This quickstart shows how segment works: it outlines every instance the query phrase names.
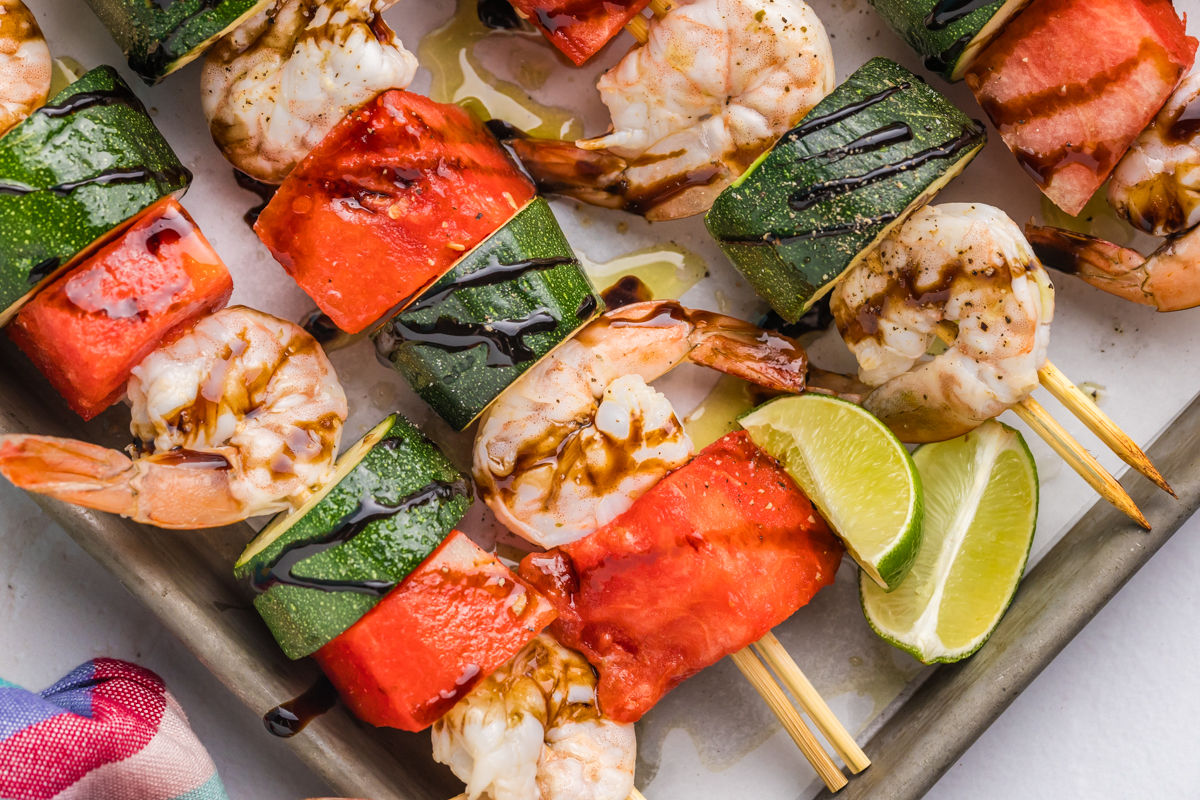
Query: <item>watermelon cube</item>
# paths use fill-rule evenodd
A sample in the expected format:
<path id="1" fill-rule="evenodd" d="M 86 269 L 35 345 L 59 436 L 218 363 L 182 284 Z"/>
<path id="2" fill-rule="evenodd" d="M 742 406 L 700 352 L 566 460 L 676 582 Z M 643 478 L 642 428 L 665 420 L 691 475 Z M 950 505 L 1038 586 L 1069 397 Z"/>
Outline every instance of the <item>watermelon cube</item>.
<path id="1" fill-rule="evenodd" d="M 286 179 L 260 216 L 254 229 L 286 271 L 343 332 L 358 333 L 391 312 L 401 310 L 450 269 L 470 250 L 510 220 L 535 195 L 535 189 L 506 151 L 480 121 L 459 106 L 438 104 L 420 95 L 394 90 L 383 94 L 342 120 Z"/>
<path id="2" fill-rule="evenodd" d="M 233 290 L 232 276 L 195 223 L 172 196 L 153 204 L 127 231 L 55 281 L 24 306 L 8 330 L 10 337 L 30 358 L 79 415 L 90 420 L 122 397 L 132 369 L 176 330 L 187 328 L 200 318 L 225 306 Z"/>
<path id="3" fill-rule="evenodd" d="M 509 660 L 556 617 L 549 602 L 495 558 L 479 548 L 464 534 L 455 530 L 414 572 L 347 630 L 313 654 L 350 709 L 366 723 L 417 732 L 431 725 L 480 681 Z"/>
<path id="4" fill-rule="evenodd" d="M 966 81 L 1010 149 L 1047 197 L 1069 214 L 1077 215 L 1139 134 L 1147 126 L 1193 63 L 1198 41 L 1186 35 L 1184 25 L 1169 0 L 1034 0 L 981 54 L 966 74 Z"/>
<path id="5" fill-rule="evenodd" d="M 512 0 L 512 4 L 520 14 L 538 28 L 554 45 L 577 65 L 581 65 L 621 31 L 624 26 L 648 5 L 649 0 Z"/>

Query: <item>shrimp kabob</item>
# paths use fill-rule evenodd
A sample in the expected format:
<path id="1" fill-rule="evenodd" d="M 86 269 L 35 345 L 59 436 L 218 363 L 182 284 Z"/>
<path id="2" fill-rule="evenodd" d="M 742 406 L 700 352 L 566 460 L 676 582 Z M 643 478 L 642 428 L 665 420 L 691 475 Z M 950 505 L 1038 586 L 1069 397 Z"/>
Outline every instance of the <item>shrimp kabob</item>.
<path id="1" fill-rule="evenodd" d="M 629 29 L 640 42 L 619 63 L 600 78 L 597 87 L 612 116 L 612 131 L 604 136 L 572 142 L 527 138 L 510 132 L 508 142 L 543 192 L 562 194 L 603 207 L 624 209 L 653 220 L 677 219 L 706 212 L 715 198 L 834 87 L 835 77 L 831 47 L 820 19 L 803 0 L 781 0 L 766 4 L 737 0 L 695 0 L 679 3 L 657 0 L 649 4 L 655 17 L 631 16 Z M 530 21 L 546 19 L 535 13 Z"/>
<path id="2" fill-rule="evenodd" d="M 822 296 L 832 291 L 841 311 L 839 326 L 859 361 L 859 379 L 876 387 L 864 402 L 905 441 L 922 442 L 952 438 L 1011 407 L 1100 494 L 1144 526 L 1146 520 L 1114 478 L 1028 395 L 1041 383 L 1132 467 L 1170 493 L 1170 488 L 1139 447 L 1046 359 L 1049 323 L 1053 316 L 1053 287 L 1022 234 L 1001 211 L 985 206 L 920 209 L 977 153 L 985 138 L 982 126 L 968 119 L 943 96 L 894 63 L 874 58 L 830 94 L 750 172 L 718 198 L 705 221 L 733 263 L 785 321 L 794 322 Z M 935 336 L 951 343 L 950 351 L 926 363 L 918 363 Z"/>

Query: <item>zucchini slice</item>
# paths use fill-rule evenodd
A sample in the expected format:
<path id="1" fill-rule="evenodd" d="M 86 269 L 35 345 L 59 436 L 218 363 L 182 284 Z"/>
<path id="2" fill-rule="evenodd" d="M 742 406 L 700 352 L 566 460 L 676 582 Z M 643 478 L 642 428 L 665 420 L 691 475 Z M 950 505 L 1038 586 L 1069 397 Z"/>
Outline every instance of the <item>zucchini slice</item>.
<path id="1" fill-rule="evenodd" d="M 286 654 L 294 660 L 312 653 L 350 627 L 425 559 L 444 540 L 472 503 L 471 484 L 428 439 L 399 414 L 392 414 L 340 457 L 332 480 L 298 510 L 277 516 L 250 544 L 235 565 L 235 575 L 249 582 L 257 594 L 254 604 Z"/>
<path id="2" fill-rule="evenodd" d="M 604 310 L 604 303 L 564 236 L 547 201 L 536 197 L 495 233 L 480 244 L 410 306 L 387 322 L 373 336 L 379 359 L 392 365 L 427 403 L 456 430 L 463 430 L 524 372 Z"/>
<path id="3" fill-rule="evenodd" d="M 1028 4 L 1031 0 L 868 0 L 889 27 L 923 57 L 926 68 L 939 74 L 948 81 L 960 81 L 977 56 L 1003 29 L 1006 24 Z"/>
<path id="4" fill-rule="evenodd" d="M 928 201 L 980 151 L 986 142 L 986 130 L 915 75 L 885 58 L 870 60 L 818 104 L 801 122 L 718 197 L 705 219 L 709 231 L 753 287 L 786 322 L 793 323 L 834 286 L 838 279 L 895 227 Z"/>
<path id="5" fill-rule="evenodd" d="M 131 69 L 149 85 L 153 85 L 199 56 L 218 39 L 270 4 L 272 0 L 175 0 L 167 2 L 144 0 L 86 0 L 126 57 Z"/>
<path id="6" fill-rule="evenodd" d="M 112 67 L 103 66 L 86 73 L 0 139 L 0 327 L 8 323 L 26 301 L 56 277 L 110 239 L 123 233 L 142 212 L 166 196 L 182 196 L 192 177 L 155 126 L 144 107 Z"/>

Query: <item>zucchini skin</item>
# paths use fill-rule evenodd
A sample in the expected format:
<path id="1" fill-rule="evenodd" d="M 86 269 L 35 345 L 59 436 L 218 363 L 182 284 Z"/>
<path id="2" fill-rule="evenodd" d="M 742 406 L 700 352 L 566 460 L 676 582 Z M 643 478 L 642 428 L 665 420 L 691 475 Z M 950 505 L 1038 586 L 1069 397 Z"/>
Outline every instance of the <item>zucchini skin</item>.
<path id="1" fill-rule="evenodd" d="M 107 29 L 124 54 L 130 66 L 146 84 L 153 85 L 202 54 L 212 43 L 268 4 L 271 0 L 176 0 L 166 3 L 155 0 L 87 0 L 88 4 Z"/>
<path id="2" fill-rule="evenodd" d="M 445 539 L 473 502 L 470 484 L 438 449 L 401 415 L 394 414 L 383 437 L 320 502 L 264 549 L 235 567 L 235 574 L 259 591 L 253 603 L 288 657 L 294 659 L 309 655 L 350 627 L 411 572 Z M 404 506 L 410 498 L 412 506 L 359 526 L 353 537 L 285 568 L 279 562 L 288 550 L 325 542 L 364 509 Z M 325 583 L 323 588 L 272 582 L 271 575 L 283 572 L 302 583 Z M 440 492 L 427 492 L 430 486 L 445 488 Z"/>
<path id="3" fill-rule="evenodd" d="M 545 199 L 535 198 L 493 235 L 479 245 L 410 306 L 379 328 L 373 336 L 378 358 L 395 368 L 419 396 L 456 430 L 463 430 L 500 394 L 530 367 L 604 310 L 604 302 L 576 258 Z"/>
<path id="4" fill-rule="evenodd" d="M 986 130 L 915 75 L 885 58 L 874 58 L 862 67 L 808 113 L 805 119 L 718 197 L 705 219 L 709 232 L 746 279 L 785 321 L 794 323 L 889 230 L 926 202 L 982 148 L 986 141 Z"/>
<path id="5" fill-rule="evenodd" d="M 22 301 L 109 236 L 117 234 L 145 210 L 166 196 L 182 196 L 193 178 L 151 120 L 144 107 L 112 67 L 102 66 L 84 75 L 0 139 L 0 326 L 12 318 Z"/>
<path id="6" fill-rule="evenodd" d="M 947 81 L 957 80 L 954 76 L 960 58 L 967 46 L 983 29 L 992 18 L 1005 4 L 1005 0 L 995 0 L 989 3 L 953 2 L 945 0 L 868 0 L 889 27 L 925 60 L 926 68 L 937 73 Z M 938 12 L 957 7 L 970 8 L 979 7 L 964 16 L 944 15 L 941 19 L 954 18 L 941 25 L 934 19 Z"/>

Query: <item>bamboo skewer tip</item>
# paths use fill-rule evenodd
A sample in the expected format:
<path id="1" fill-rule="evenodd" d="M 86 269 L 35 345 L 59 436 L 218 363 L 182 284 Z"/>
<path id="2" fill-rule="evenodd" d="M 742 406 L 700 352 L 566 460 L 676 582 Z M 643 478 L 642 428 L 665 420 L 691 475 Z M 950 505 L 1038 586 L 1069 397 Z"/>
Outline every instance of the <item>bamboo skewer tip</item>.
<path id="1" fill-rule="evenodd" d="M 778 685 L 773 680 L 767 668 L 748 646 L 733 654 L 731 659 L 751 684 L 759 693 L 830 791 L 837 792 L 849 782 L 821 746 L 796 709 Z"/>
<path id="2" fill-rule="evenodd" d="M 871 765 L 870 760 L 821 696 L 774 634 L 770 632 L 754 645 L 755 650 L 773 671 L 853 773 L 858 774 Z"/>

